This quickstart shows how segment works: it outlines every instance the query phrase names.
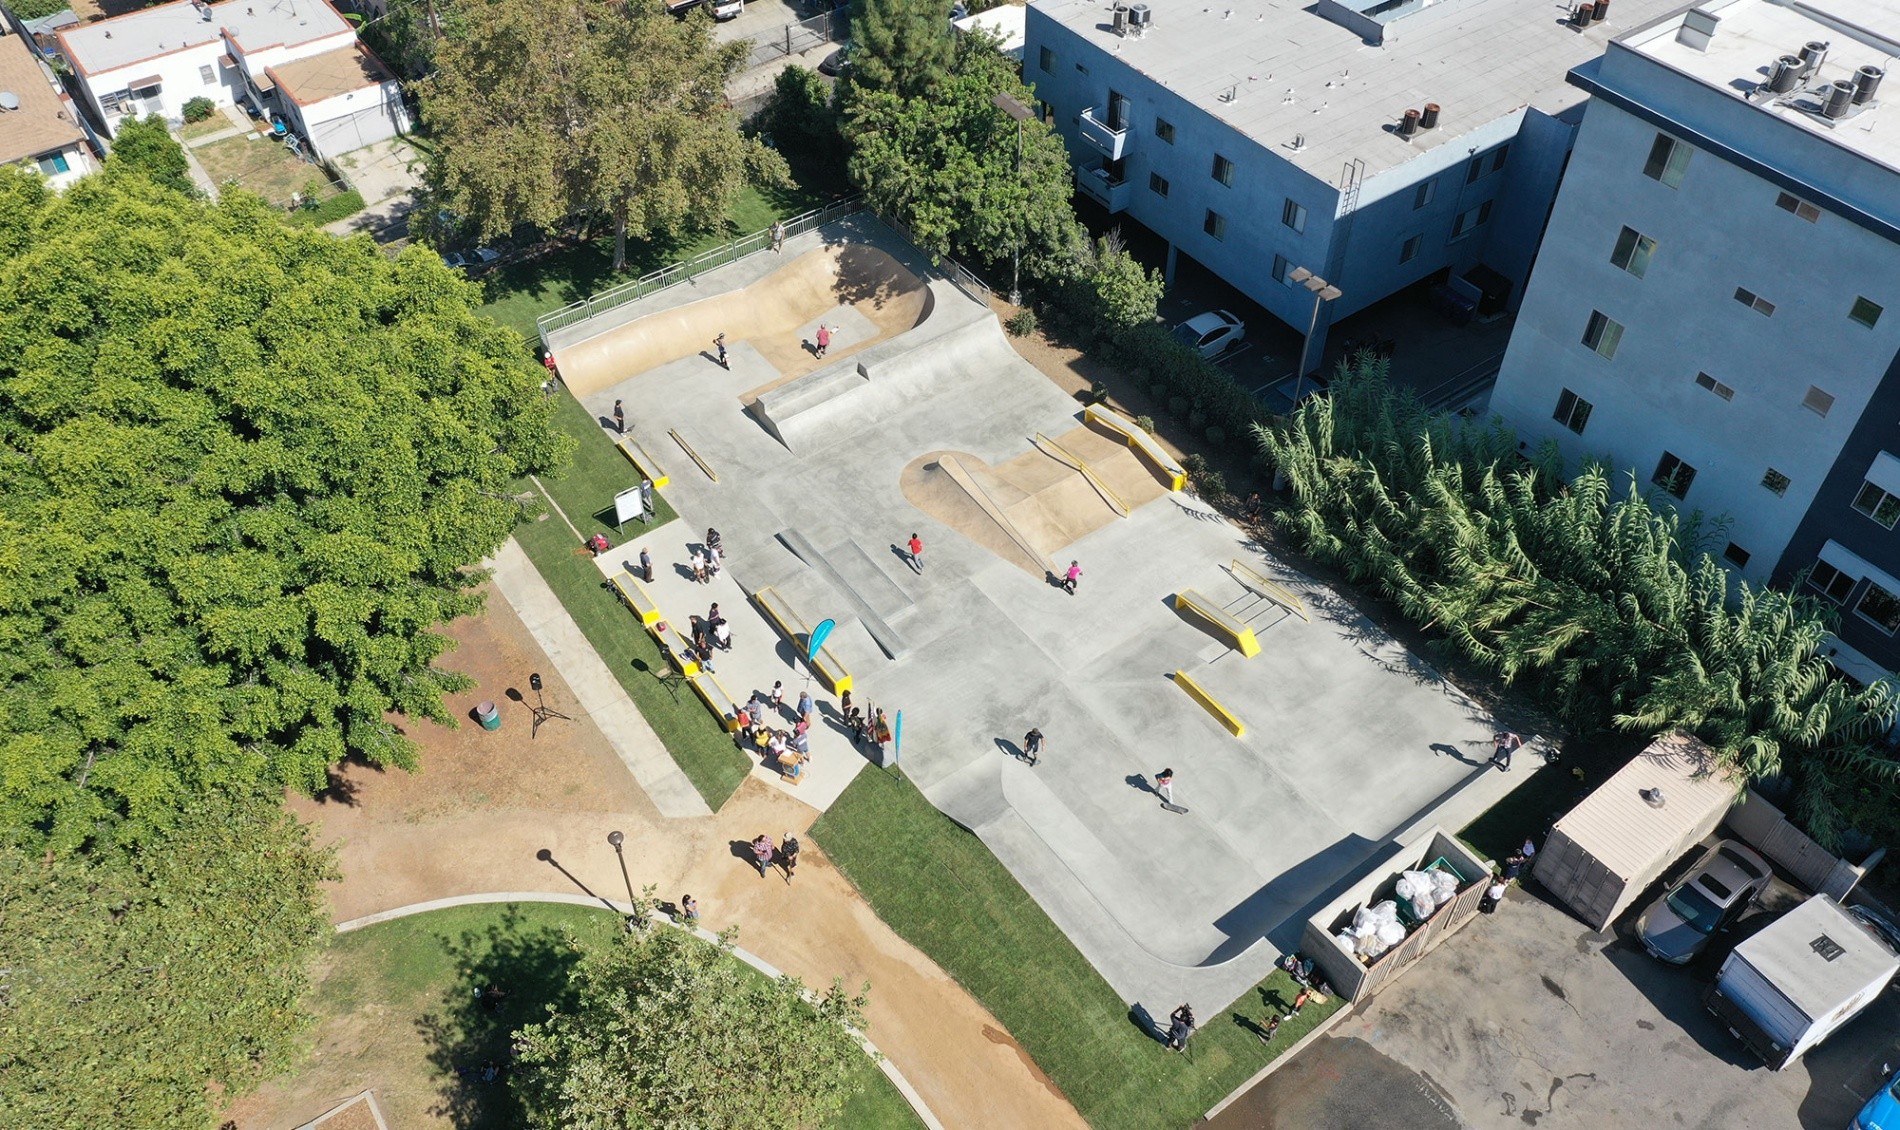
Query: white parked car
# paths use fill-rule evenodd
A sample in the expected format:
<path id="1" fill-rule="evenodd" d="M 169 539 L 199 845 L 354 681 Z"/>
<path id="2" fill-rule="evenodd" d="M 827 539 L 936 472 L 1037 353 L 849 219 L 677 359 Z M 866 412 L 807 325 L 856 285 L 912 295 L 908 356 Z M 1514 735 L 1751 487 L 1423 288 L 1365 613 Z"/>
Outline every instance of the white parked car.
<path id="1" fill-rule="evenodd" d="M 711 5 L 712 15 L 716 21 L 725 21 L 737 18 L 744 12 L 744 0 L 712 0 Z"/>
<path id="2" fill-rule="evenodd" d="M 1241 342 L 1245 335 L 1245 324 L 1237 317 L 1226 310 L 1216 310 L 1200 314 L 1176 326 L 1172 332 L 1176 340 L 1189 347 L 1195 349 L 1205 358 L 1214 358 Z"/>

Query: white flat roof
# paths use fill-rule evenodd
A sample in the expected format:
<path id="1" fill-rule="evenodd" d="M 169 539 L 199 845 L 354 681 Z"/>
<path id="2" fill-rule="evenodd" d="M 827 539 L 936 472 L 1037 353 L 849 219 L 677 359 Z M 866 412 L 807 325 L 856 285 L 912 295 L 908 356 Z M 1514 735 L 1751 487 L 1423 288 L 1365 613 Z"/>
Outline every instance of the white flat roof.
<path id="1" fill-rule="evenodd" d="M 1364 160 L 1368 178 L 1528 105 L 1554 114 L 1588 97 L 1564 79 L 1569 69 L 1604 53 L 1609 39 L 1679 7 L 1681 0 L 1613 0 L 1606 20 L 1580 32 L 1562 22 L 1568 5 L 1560 0 L 1440 0 L 1386 23 L 1384 46 L 1369 45 L 1356 32 L 1313 13 L 1313 0 L 1148 0 L 1153 22 L 1141 37 L 1114 34 L 1109 0 L 1033 0 L 1032 7 L 1314 176 L 1336 183 L 1346 159 Z M 1442 106 L 1440 127 L 1407 142 L 1393 132 L 1404 111 L 1429 102 Z M 1306 143 L 1298 153 L 1289 147 L 1296 134 Z M 1033 60 L 1025 76 L 1034 82 Z"/>
<path id="2" fill-rule="evenodd" d="M 1736 800 L 1742 785 L 1727 773 L 1716 768 L 1713 756 L 1707 745 L 1687 734 L 1675 733 L 1662 736 L 1559 819 L 1553 828 L 1584 848 L 1611 873 L 1624 880 L 1641 874 L 1711 811 L 1725 811 Z M 1661 789 L 1664 800 L 1663 808 L 1652 807 L 1641 795 L 1648 789 Z"/>
<path id="3" fill-rule="evenodd" d="M 170 53 L 219 41 L 227 29 L 245 52 L 277 45 L 294 45 L 352 31 L 351 26 L 324 0 L 230 0 L 210 6 L 210 20 L 189 0 L 179 1 L 60 31 L 58 37 L 69 60 L 83 73 L 98 74 L 136 65 Z"/>
<path id="4" fill-rule="evenodd" d="M 998 36 L 1001 40 L 998 50 L 1017 59 L 1021 58 L 1024 44 L 1027 8 L 1023 5 L 1006 3 L 953 21 L 958 28 L 967 31 L 979 28 Z"/>
<path id="5" fill-rule="evenodd" d="M 1900 110 L 1882 108 L 1879 103 L 1900 100 L 1900 73 L 1890 74 L 1875 100 L 1844 119 L 1828 121 L 1818 113 L 1828 83 L 1852 80 L 1858 67 L 1868 65 L 1888 70 L 1900 49 L 1900 0 L 1801 0 L 1798 7 L 1756 0 L 1715 1 L 1701 7 L 1720 21 L 1706 48 L 1699 50 L 1677 40 L 1686 13 L 1618 40 L 1623 46 L 1713 88 L 1747 100 L 1761 110 L 1845 148 L 1894 168 L 1900 168 Z M 1778 55 L 1798 55 L 1809 40 L 1829 44 L 1820 70 L 1784 96 L 1750 95 L 1767 79 Z"/>
<path id="6" fill-rule="evenodd" d="M 1817 894 L 1735 947 L 1734 956 L 1742 958 L 1761 973 L 1811 1020 L 1822 1018 L 1869 985 L 1893 974 L 1900 961 L 1882 942 L 1850 916 L 1831 897 Z M 1838 951 L 1828 947 L 1822 939 L 1833 941 Z"/>

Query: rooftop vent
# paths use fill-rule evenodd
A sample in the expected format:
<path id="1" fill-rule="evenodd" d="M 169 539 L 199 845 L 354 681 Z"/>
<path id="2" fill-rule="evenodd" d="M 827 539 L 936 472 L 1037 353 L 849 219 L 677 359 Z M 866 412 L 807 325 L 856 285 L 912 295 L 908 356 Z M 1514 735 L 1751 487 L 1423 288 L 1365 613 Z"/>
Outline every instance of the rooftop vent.
<path id="1" fill-rule="evenodd" d="M 1802 77 L 1806 77 L 1817 72 L 1825 57 L 1829 44 L 1821 41 L 1810 41 L 1802 48 L 1800 56 L 1803 66 Z"/>
<path id="2" fill-rule="evenodd" d="M 1412 109 L 1406 109 L 1397 128 L 1399 136 L 1408 139 L 1412 138 L 1417 134 L 1421 118 L 1420 110 Z"/>
<path id="3" fill-rule="evenodd" d="M 1420 129 L 1428 130 L 1436 128 L 1439 123 L 1440 113 L 1440 106 L 1436 103 L 1426 103 L 1419 120 Z"/>
<path id="4" fill-rule="evenodd" d="M 1822 111 L 1823 116 L 1831 120 L 1837 120 L 1845 116 L 1853 102 L 1855 84 L 1845 81 L 1835 81 L 1828 86 Z"/>
<path id="5" fill-rule="evenodd" d="M 1706 51 L 1720 23 L 1720 18 L 1701 8 L 1696 8 L 1686 13 L 1677 34 L 1678 42 L 1694 50 Z"/>
<path id="6" fill-rule="evenodd" d="M 21 104 L 19 97 L 11 91 L 0 90 L 0 112 L 6 112 L 17 111 Z"/>
<path id="7" fill-rule="evenodd" d="M 1127 9 L 1117 2 L 1112 9 L 1112 29 L 1116 35 L 1126 36 L 1128 29 L 1128 18 Z"/>
<path id="8" fill-rule="evenodd" d="M 1799 57 L 1791 55 L 1781 55 L 1774 63 L 1767 86 L 1768 90 L 1777 94 L 1785 94 L 1791 92 L 1797 84 L 1802 74 L 1803 62 Z"/>
<path id="9" fill-rule="evenodd" d="M 1138 34 L 1145 32 L 1152 22 L 1152 11 L 1149 5 L 1145 3 L 1136 3 L 1129 8 L 1129 25 L 1136 30 Z"/>
<path id="10" fill-rule="evenodd" d="M 1881 68 L 1870 65 L 1863 65 L 1857 69 L 1855 80 L 1855 91 L 1851 100 L 1856 106 L 1872 101 L 1884 76 L 1884 72 Z"/>

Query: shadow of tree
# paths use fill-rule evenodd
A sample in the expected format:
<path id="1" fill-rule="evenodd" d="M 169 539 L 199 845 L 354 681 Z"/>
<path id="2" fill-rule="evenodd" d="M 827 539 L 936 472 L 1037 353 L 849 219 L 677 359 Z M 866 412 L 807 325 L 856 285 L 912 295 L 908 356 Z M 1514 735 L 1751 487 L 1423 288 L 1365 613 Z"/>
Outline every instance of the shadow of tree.
<path id="1" fill-rule="evenodd" d="M 550 1010 L 573 1007 L 568 977 L 583 953 L 579 944 L 567 931 L 550 926 L 527 927 L 517 907 L 509 905 L 498 920 L 479 931 L 465 930 L 458 937 L 438 936 L 437 940 L 461 971 L 444 991 L 439 1007 L 423 1014 L 416 1022 L 420 1034 L 428 1044 L 430 1064 L 441 1073 L 441 1091 L 429 1112 L 467 1130 L 495 1130 L 523 1125 L 524 1114 L 508 1082 L 513 1031 L 545 1018 Z"/>

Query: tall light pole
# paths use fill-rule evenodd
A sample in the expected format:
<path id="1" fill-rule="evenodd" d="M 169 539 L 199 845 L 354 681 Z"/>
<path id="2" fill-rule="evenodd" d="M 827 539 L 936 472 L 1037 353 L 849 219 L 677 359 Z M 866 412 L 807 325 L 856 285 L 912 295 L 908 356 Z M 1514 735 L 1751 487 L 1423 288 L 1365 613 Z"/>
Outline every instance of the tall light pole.
<path id="1" fill-rule="evenodd" d="M 1299 405 L 1312 337 L 1316 330 L 1317 321 L 1322 304 L 1340 298 L 1344 292 L 1304 267 L 1296 267 L 1290 275 L 1291 280 L 1303 285 L 1314 294 L 1313 310 L 1303 343 L 1292 401 L 1295 408 Z"/>
<path id="2" fill-rule="evenodd" d="M 992 99 L 993 104 L 1017 123 L 1017 139 L 1015 169 L 1017 179 L 1021 181 L 1025 122 L 1034 118 L 1034 112 L 1020 100 L 1008 94 L 998 93 Z M 1021 302 L 1019 284 L 1022 235 L 1019 230 L 1012 254 L 1012 286 L 1010 294 L 1010 304 L 1019 306 Z"/>

